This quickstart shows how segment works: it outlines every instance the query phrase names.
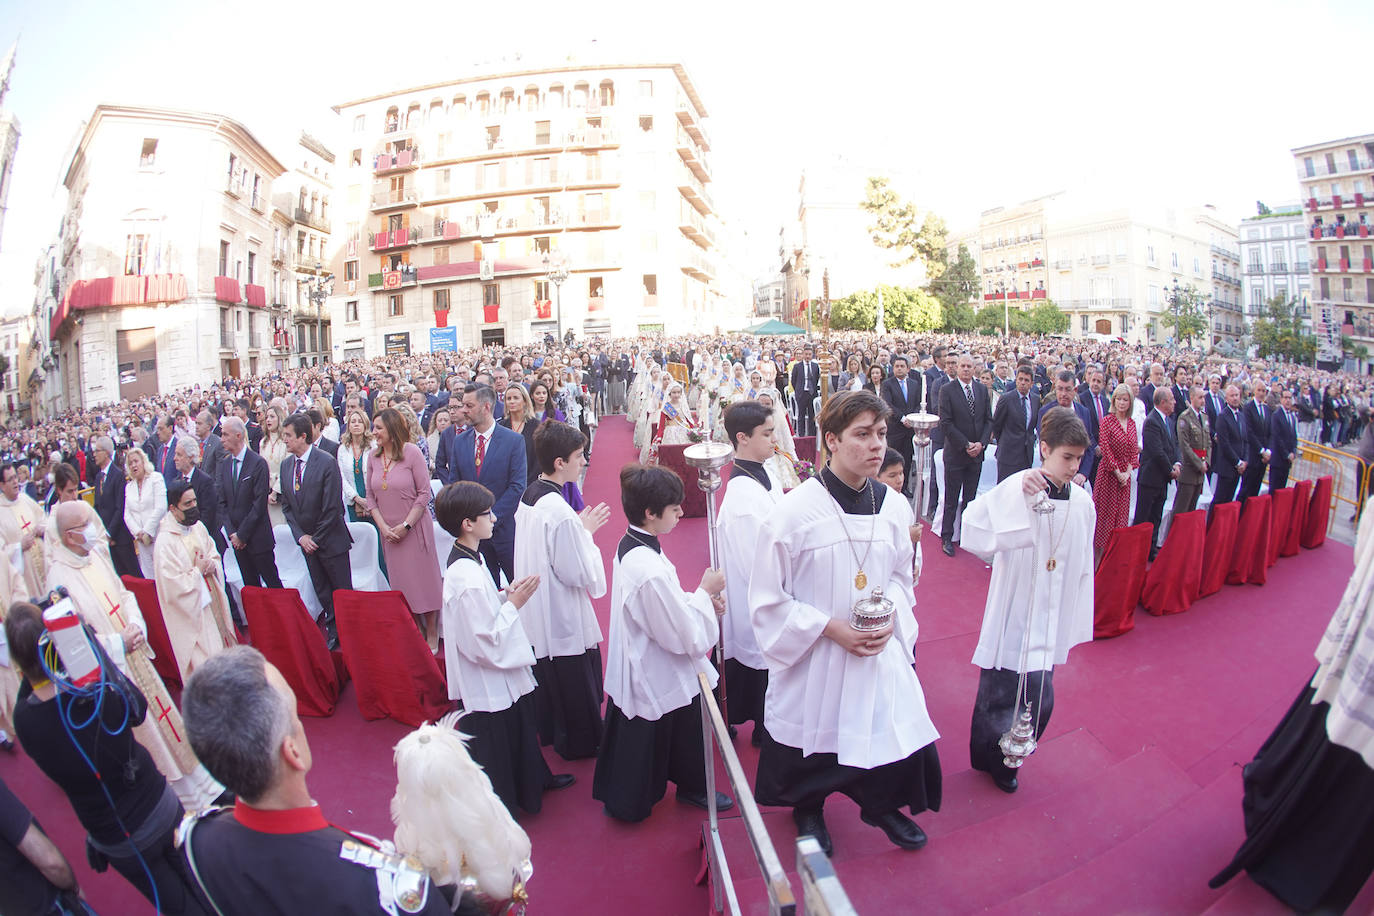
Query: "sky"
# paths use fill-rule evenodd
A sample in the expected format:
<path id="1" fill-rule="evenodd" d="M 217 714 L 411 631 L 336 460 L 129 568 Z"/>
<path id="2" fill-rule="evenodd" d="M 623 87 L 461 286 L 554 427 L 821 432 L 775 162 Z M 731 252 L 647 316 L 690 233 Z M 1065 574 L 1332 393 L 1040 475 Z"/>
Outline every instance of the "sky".
<path id="1" fill-rule="evenodd" d="M 1272 204 L 1298 197 L 1292 147 L 1374 131 L 1360 76 L 1329 70 L 1318 39 L 1357 49 L 1374 35 L 1374 4 L 1365 0 L 1198 0 L 1124 4 L 1081 2 L 880 3 L 644 2 L 537 0 L 476 10 L 472 4 L 421 0 L 400 4 L 242 0 L 232 5 L 161 0 L 0 0 L 0 53 L 18 38 L 18 61 L 5 107 L 19 117 L 22 133 L 0 246 L 0 312 L 22 311 L 31 305 L 33 263 L 57 230 L 64 202 L 61 176 L 85 120 L 99 102 L 193 108 L 236 117 L 281 157 L 304 128 L 329 143 L 341 127 L 329 105 L 468 73 L 476 63 L 576 52 L 582 61 L 684 62 L 709 112 L 715 201 L 734 241 L 726 256 L 748 277 L 776 271 L 778 229 L 796 214 L 799 176 L 841 157 L 854 170 L 891 175 L 897 189 L 921 209 L 940 213 L 952 230 L 974 227 L 980 211 L 1067 189 L 1100 199 L 1104 210 L 1145 202 L 1181 207 L 1212 203 L 1227 222 L 1254 214 L 1256 199 Z"/>

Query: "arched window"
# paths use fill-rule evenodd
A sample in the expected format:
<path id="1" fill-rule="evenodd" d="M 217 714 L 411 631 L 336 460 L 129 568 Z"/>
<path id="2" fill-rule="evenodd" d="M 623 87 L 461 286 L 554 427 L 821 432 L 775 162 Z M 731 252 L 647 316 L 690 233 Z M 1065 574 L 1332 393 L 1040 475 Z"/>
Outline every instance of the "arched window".
<path id="1" fill-rule="evenodd" d="M 434 123 L 443 115 L 443 103 L 442 99 L 436 98 L 430 102 L 426 115 L 425 122 L 428 125 Z"/>
<path id="2" fill-rule="evenodd" d="M 385 132 L 394 132 L 400 128 L 398 107 L 392 106 L 387 110 L 384 121 L 385 123 Z"/>
<path id="3" fill-rule="evenodd" d="M 512 113 L 515 109 L 515 93 L 513 88 L 507 87 L 501 90 L 499 98 L 499 113 L 506 114 Z"/>
<path id="4" fill-rule="evenodd" d="M 476 112 L 480 115 L 485 115 L 491 112 L 491 102 L 490 93 L 483 91 L 477 94 L 475 98 L 475 106 Z"/>
<path id="5" fill-rule="evenodd" d="M 303 211 L 307 209 L 308 193 L 305 186 L 301 186 L 299 192 L 299 209 Z"/>
<path id="6" fill-rule="evenodd" d="M 461 94 L 454 97 L 449 110 L 450 119 L 459 120 L 465 118 L 468 112 L 467 100 L 465 95 Z"/>
<path id="7" fill-rule="evenodd" d="M 564 108 L 564 98 L 565 92 L 562 83 L 554 83 L 548 90 L 546 98 L 546 104 L 549 110 L 558 110 Z"/>
<path id="8" fill-rule="evenodd" d="M 579 82 L 574 85 L 572 96 L 571 107 L 575 109 L 584 109 L 587 104 L 589 92 L 589 84 L 585 82 Z"/>
<path id="9" fill-rule="evenodd" d="M 601 82 L 599 88 L 599 101 L 602 106 L 610 106 L 614 105 L 614 86 L 612 80 L 606 79 Z"/>
<path id="10" fill-rule="evenodd" d="M 528 85 L 524 91 L 524 110 L 528 112 L 536 112 L 539 108 L 539 91 L 537 86 L 533 85 Z"/>
<path id="11" fill-rule="evenodd" d="M 412 102 L 408 108 L 405 127 L 408 129 L 415 129 L 420 126 L 421 116 L 421 105 L 417 102 Z"/>
<path id="12" fill-rule="evenodd" d="M 328 212 L 329 200 L 327 195 L 325 195 L 320 198 L 320 216 L 322 220 L 328 220 Z"/>

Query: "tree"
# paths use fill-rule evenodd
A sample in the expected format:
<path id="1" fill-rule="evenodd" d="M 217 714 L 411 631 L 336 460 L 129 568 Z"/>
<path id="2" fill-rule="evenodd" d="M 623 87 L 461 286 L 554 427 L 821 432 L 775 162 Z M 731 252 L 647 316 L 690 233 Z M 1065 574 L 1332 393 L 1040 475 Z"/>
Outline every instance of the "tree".
<path id="1" fill-rule="evenodd" d="M 1211 341 L 1205 307 L 1210 298 L 1210 294 L 1203 293 L 1190 283 L 1185 288 L 1178 288 L 1169 307 L 1159 320 L 1161 325 L 1174 329 L 1173 335 L 1175 342 L 1186 340 L 1190 346 L 1195 338 L 1204 337 L 1210 350 Z"/>
<path id="2" fill-rule="evenodd" d="M 1272 214 L 1272 210 L 1262 201 L 1258 200 L 1256 201 L 1257 209 L 1257 216 L 1267 216 Z"/>
<path id="3" fill-rule="evenodd" d="M 923 290 L 882 285 L 885 326 L 893 330 L 923 333 L 939 329 L 942 323 L 942 307 L 938 299 Z M 831 302 L 831 328 L 838 330 L 873 330 L 876 325 L 878 290 L 864 290 Z"/>
<path id="4" fill-rule="evenodd" d="M 932 212 L 921 218 L 914 203 L 903 200 L 889 185 L 888 178 L 871 177 L 867 179 L 865 198 L 860 203 L 861 208 L 873 215 L 874 221 L 868 228 L 875 244 L 894 253 L 893 268 L 919 262 L 923 266 L 928 280 L 934 280 L 940 276 L 946 265 L 947 232 L 944 220 Z"/>
<path id="5" fill-rule="evenodd" d="M 978 267 L 965 245 L 960 244 L 955 261 L 952 265 L 945 263 L 947 259 L 941 254 L 941 260 L 944 265 L 941 275 L 928 281 L 926 288 L 937 297 L 947 309 L 957 305 L 971 303 L 980 287 L 980 279 Z"/>
<path id="6" fill-rule="evenodd" d="M 1348 335 L 1343 334 L 1340 339 L 1341 349 L 1344 355 L 1349 358 L 1361 362 L 1369 358 L 1369 352 L 1367 346 L 1355 342 L 1353 338 Z"/>
<path id="7" fill-rule="evenodd" d="M 1070 326 L 1070 317 L 1050 300 L 1044 300 L 1028 311 L 1013 313 L 1021 317 L 1013 323 L 1013 329 L 1035 335 L 1065 334 Z"/>
<path id="8" fill-rule="evenodd" d="M 976 312 L 975 325 L 979 331 L 993 331 L 1000 334 L 1004 329 L 1006 322 L 1006 315 L 1003 304 L 999 302 L 990 302 Z"/>
<path id="9" fill-rule="evenodd" d="M 1251 331 L 1251 338 L 1256 346 L 1258 355 L 1264 358 L 1275 357 L 1304 364 L 1312 362 L 1316 349 L 1316 339 L 1311 335 L 1306 333 L 1296 313 L 1296 300 L 1276 296 L 1266 301 L 1261 316 L 1254 321 Z"/>

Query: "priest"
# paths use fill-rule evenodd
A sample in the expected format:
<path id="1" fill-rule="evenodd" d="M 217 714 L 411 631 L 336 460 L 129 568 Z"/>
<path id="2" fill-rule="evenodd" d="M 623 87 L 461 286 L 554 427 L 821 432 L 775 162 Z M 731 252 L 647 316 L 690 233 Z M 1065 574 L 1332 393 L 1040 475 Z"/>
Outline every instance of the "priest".
<path id="1" fill-rule="evenodd" d="M 0 749 L 13 750 L 13 710 L 23 675 L 11 661 L 3 632 L 3 624 L 10 606 L 15 602 L 30 600 L 23 586 L 21 551 L 17 544 L 0 551 Z"/>
<path id="2" fill-rule="evenodd" d="M 0 544 L 7 546 L 18 544 L 22 552 L 24 588 L 31 597 L 38 597 L 44 592 L 45 566 L 42 542 L 44 535 L 44 511 L 36 502 L 22 491 L 14 464 L 0 464 Z"/>
<path id="3" fill-rule="evenodd" d="M 146 627 L 135 597 L 125 589 L 107 556 L 93 548 L 100 534 L 94 509 L 82 500 L 55 506 L 60 541 L 47 576 L 47 590 L 65 586 L 82 621 L 92 627 L 112 660 L 136 684 L 148 701 L 149 717 L 135 729 L 135 738 L 148 752 L 188 812 L 209 806 L 224 790 L 200 765 L 188 742 L 182 719 L 167 689 L 151 663 L 152 651 L 146 640 Z"/>
<path id="4" fill-rule="evenodd" d="M 971 504 L 964 516 L 963 546 L 993 566 L 982 627 L 972 662 L 982 669 L 972 717 L 970 752 L 972 768 L 988 773 L 998 787 L 1009 794 L 1018 790 L 1017 768 L 1007 767 L 999 741 L 1028 707 L 1036 740 L 1040 739 L 1054 706 L 1053 666 L 1066 663 L 1070 648 L 1093 639 L 1094 599 L 1093 539 L 1096 521 L 1095 503 L 1085 489 L 1072 483 L 1091 442 L 1083 423 L 1072 410 L 1055 406 L 1042 414 L 1039 438 L 1042 466 L 1013 474 Z"/>
<path id="5" fill-rule="evenodd" d="M 607 592 L 603 559 L 592 537 L 609 519 L 609 509 L 604 503 L 575 512 L 563 496 L 565 484 L 577 482 L 585 465 L 583 433 L 568 424 L 547 420 L 534 435 L 533 446 L 542 473 L 527 487 L 515 514 L 515 581 L 535 575 L 541 584 L 520 610 L 521 620 L 535 651 L 535 698 L 541 741 L 567 760 L 595 757 L 601 739 L 603 687 L 600 645 L 602 634 L 591 602 Z"/>
<path id="6" fill-rule="evenodd" d="M 834 849 L 822 814 L 826 796 L 839 791 L 858 803 L 862 821 L 883 830 L 889 840 L 903 849 L 921 849 L 928 840 L 923 830 L 898 809 L 905 807 L 914 815 L 941 807 L 942 775 L 934 741 L 939 737 L 927 711 L 922 687 L 913 666 L 917 627 L 914 612 L 911 505 L 874 480 L 884 459 L 890 407 L 872 391 L 842 391 L 827 403 L 819 419 L 820 432 L 831 458 L 821 477 L 808 479 L 784 497 L 763 528 L 749 595 L 754 631 L 769 671 L 765 708 L 765 728 L 754 795 L 760 804 L 792 807 L 799 835 L 813 835 L 829 856 Z M 880 630 L 858 630 L 850 622 L 854 603 L 869 599 L 878 588 L 892 604 L 893 620 Z"/>
<path id="7" fill-rule="evenodd" d="M 215 546 L 200 517 L 196 494 L 191 484 L 182 478 L 167 487 L 168 512 L 161 519 L 154 547 L 154 573 L 158 600 L 183 684 L 193 670 L 210 657 L 238 643 L 229 610 L 223 572 Z"/>

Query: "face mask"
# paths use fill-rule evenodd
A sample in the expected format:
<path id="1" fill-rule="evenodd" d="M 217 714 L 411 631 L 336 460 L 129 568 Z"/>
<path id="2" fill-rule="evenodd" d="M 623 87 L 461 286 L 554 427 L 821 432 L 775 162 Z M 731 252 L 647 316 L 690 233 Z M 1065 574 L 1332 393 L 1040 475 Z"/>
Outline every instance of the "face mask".
<path id="1" fill-rule="evenodd" d="M 199 507 L 197 506 L 182 511 L 182 524 L 187 527 L 195 526 L 200 520 L 200 514 Z"/>
<path id="2" fill-rule="evenodd" d="M 82 531 L 84 545 L 89 549 L 94 549 L 99 542 L 102 536 L 101 528 L 93 522 L 88 522 Z"/>

